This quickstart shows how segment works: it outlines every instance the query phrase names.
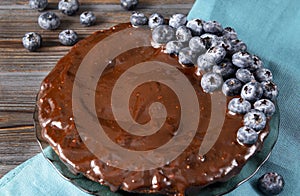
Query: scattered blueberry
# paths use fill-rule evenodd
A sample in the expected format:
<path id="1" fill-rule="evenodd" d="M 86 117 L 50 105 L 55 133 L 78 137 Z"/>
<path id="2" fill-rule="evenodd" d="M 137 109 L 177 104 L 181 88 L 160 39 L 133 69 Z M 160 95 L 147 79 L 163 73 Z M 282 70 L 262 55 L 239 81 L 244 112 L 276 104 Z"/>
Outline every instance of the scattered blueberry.
<path id="1" fill-rule="evenodd" d="M 276 108 L 275 110 L 275 104 L 274 106 L 273 102 L 268 99 L 263 99 L 256 101 L 254 104 L 254 109 L 255 109 L 264 113 L 267 117 L 272 116 L 275 112 Z"/>
<path id="2" fill-rule="evenodd" d="M 181 49 L 179 52 L 178 58 L 179 62 L 180 63 L 184 65 L 189 67 L 190 66 L 194 66 L 195 63 L 196 65 L 197 58 L 198 56 L 196 52 L 191 50 L 189 47 L 188 47 Z"/>
<path id="3" fill-rule="evenodd" d="M 90 26 L 94 25 L 96 21 L 96 17 L 94 13 L 90 11 L 87 11 L 83 12 L 80 16 L 80 23 L 85 26 Z"/>
<path id="4" fill-rule="evenodd" d="M 258 69 L 263 68 L 263 63 L 261 59 L 257 56 L 256 55 L 252 55 L 253 62 L 250 67 L 246 68 L 248 69 L 252 72 L 256 71 Z"/>
<path id="5" fill-rule="evenodd" d="M 185 42 L 189 41 L 192 37 L 191 31 L 185 26 L 181 26 L 177 28 L 176 33 L 176 37 L 178 41 Z"/>
<path id="6" fill-rule="evenodd" d="M 230 40 L 234 40 L 238 39 L 236 31 L 231 27 L 226 27 L 225 29 L 224 27 L 222 34 L 224 38 Z"/>
<path id="7" fill-rule="evenodd" d="M 33 32 L 28 32 L 30 33 L 26 33 L 22 39 L 23 46 L 30 51 L 35 51 L 39 48 L 40 48 L 42 41 L 42 40 L 41 36 L 37 33 Z"/>
<path id="8" fill-rule="evenodd" d="M 148 24 L 151 29 L 153 29 L 158 26 L 163 24 L 164 22 L 164 18 L 161 14 L 155 13 L 153 14 L 149 17 L 149 19 Z"/>
<path id="9" fill-rule="evenodd" d="M 270 81 L 265 81 L 260 84 L 262 84 L 263 92 L 263 97 L 264 97 L 273 101 L 277 98 L 278 94 L 278 90 L 277 86 L 274 82 Z"/>
<path id="10" fill-rule="evenodd" d="M 249 127 L 255 130 L 255 131 L 259 131 L 265 128 L 266 122 L 266 117 L 264 113 L 260 111 L 253 109 L 247 113 L 245 114 L 243 119 L 244 125 Z"/>
<path id="11" fill-rule="evenodd" d="M 59 40 L 63 45 L 70 46 L 74 45 L 78 40 L 78 36 L 76 32 L 72 30 L 66 30 L 62 31 L 59 35 Z"/>
<path id="12" fill-rule="evenodd" d="M 142 13 L 138 12 L 134 12 L 130 17 L 130 21 L 132 25 L 133 26 L 135 27 L 145 25 L 148 23 L 148 18 Z"/>
<path id="13" fill-rule="evenodd" d="M 40 11 L 44 10 L 47 6 L 48 4 L 48 0 L 29 0 L 29 4 L 30 8 L 35 9 Z"/>
<path id="14" fill-rule="evenodd" d="M 38 23 L 41 28 L 48 30 L 54 30 L 58 28 L 60 24 L 60 20 L 58 16 L 55 13 L 51 12 L 45 12 L 41 14 L 38 19 Z"/>
<path id="15" fill-rule="evenodd" d="M 202 34 L 200 37 L 206 48 L 207 49 L 208 49 L 214 46 L 218 45 L 219 41 L 221 41 L 219 37 L 213 34 L 205 33 L 206 34 Z"/>
<path id="16" fill-rule="evenodd" d="M 204 92 L 209 93 L 214 91 L 218 89 L 222 86 L 223 81 L 222 76 L 216 73 L 210 72 L 206 73 L 205 73 L 201 79 L 201 86 Z"/>
<path id="17" fill-rule="evenodd" d="M 120 0 L 120 3 L 122 7 L 126 10 L 132 10 L 136 8 L 139 2 L 139 0 Z"/>
<path id="18" fill-rule="evenodd" d="M 220 23 L 216 21 L 206 21 L 205 23 L 204 21 L 203 27 L 204 31 L 208 33 L 219 34 L 221 34 L 223 31 L 223 29 Z"/>
<path id="19" fill-rule="evenodd" d="M 261 84 L 255 81 L 251 81 L 247 83 L 243 86 L 241 93 L 241 96 L 242 98 L 247 100 L 251 102 L 257 101 L 258 100 L 262 97 L 263 93 L 263 89 Z"/>
<path id="20" fill-rule="evenodd" d="M 261 68 L 257 69 L 254 73 L 255 79 L 260 82 L 267 81 L 271 81 L 273 78 L 272 72 L 268 69 L 264 68 Z"/>
<path id="21" fill-rule="evenodd" d="M 200 37 L 196 36 L 195 36 L 191 38 L 189 42 L 189 46 L 191 49 L 192 50 L 197 52 L 201 54 L 205 53 L 207 51 L 205 46 Z"/>
<path id="22" fill-rule="evenodd" d="M 204 71 L 206 72 L 211 71 L 214 66 L 216 66 L 216 64 L 214 60 L 211 56 L 204 54 L 200 55 L 197 59 L 198 72 L 199 71 Z"/>
<path id="23" fill-rule="evenodd" d="M 279 174 L 275 172 L 271 172 L 263 175 L 258 179 L 257 185 L 259 190 L 263 193 L 267 195 L 275 195 L 279 194 L 283 190 L 285 183 L 285 182 L 282 176 Z"/>
<path id="24" fill-rule="evenodd" d="M 223 83 L 222 87 L 222 91 L 224 95 L 228 96 L 232 96 L 239 95 L 241 91 L 242 87 L 242 85 L 241 81 L 235 78 L 231 78 L 229 79 L 228 79 Z"/>
<path id="25" fill-rule="evenodd" d="M 244 114 L 250 111 L 251 109 L 251 103 L 246 100 L 245 100 L 241 98 L 234 98 L 232 99 L 231 99 L 228 105 L 228 110 L 233 113 L 242 114 Z"/>
<path id="26" fill-rule="evenodd" d="M 258 138 L 258 133 L 254 130 L 249 127 L 245 126 L 244 126 L 240 128 L 237 133 L 237 138 L 240 143 L 248 145 L 252 145 L 252 144 L 256 143 L 256 142 Z"/>
<path id="27" fill-rule="evenodd" d="M 247 50 L 247 46 L 243 41 L 236 39 L 234 40 L 229 40 L 230 46 L 230 48 L 228 48 L 229 52 L 228 50 L 229 54 L 233 54 L 240 51 L 244 51 L 243 52 Z"/>
<path id="28" fill-rule="evenodd" d="M 232 56 L 232 63 L 238 67 L 242 68 L 246 68 L 250 66 L 253 62 L 252 56 L 247 52 L 239 51 L 241 52 L 234 53 Z"/>
<path id="29" fill-rule="evenodd" d="M 235 74 L 236 78 L 240 80 L 241 82 L 246 83 L 247 83 L 254 79 L 254 77 L 252 73 L 247 69 L 243 68 L 241 68 L 237 70 Z"/>
<path id="30" fill-rule="evenodd" d="M 69 15 L 73 15 L 78 11 L 79 7 L 79 3 L 78 0 L 60 0 L 58 6 L 58 8 L 62 13 L 71 16 Z"/>
<path id="31" fill-rule="evenodd" d="M 178 41 L 170 41 L 166 44 L 165 48 L 165 52 L 169 54 L 173 54 L 178 55 L 180 50 L 185 47 L 186 47 L 186 44 L 182 42 Z"/>
<path id="32" fill-rule="evenodd" d="M 182 14 L 175 14 L 171 16 L 169 20 L 169 25 L 174 28 L 178 28 L 178 27 L 186 24 L 187 20 L 186 15 Z"/>
<path id="33" fill-rule="evenodd" d="M 162 44 L 166 43 L 170 41 L 175 40 L 175 29 L 168 25 L 159 25 L 161 26 L 157 26 L 152 32 L 152 38 L 155 43 Z"/>
<path id="34" fill-rule="evenodd" d="M 203 23 L 205 22 L 200 19 L 194 19 L 189 21 L 188 21 L 186 25 L 186 27 L 188 27 L 191 31 L 193 36 L 200 36 L 202 34 L 203 30 Z"/>
<path id="35" fill-rule="evenodd" d="M 226 51 L 225 48 L 219 45 L 209 48 L 209 50 L 205 53 L 210 56 L 214 59 L 215 63 L 219 63 L 224 59 L 226 55 Z"/>
<path id="36" fill-rule="evenodd" d="M 222 62 L 217 65 L 216 64 L 213 68 L 213 72 L 217 73 L 221 75 L 222 75 L 223 79 L 225 80 L 229 78 L 234 77 L 234 75 L 236 71 L 236 66 L 233 65 L 230 59 L 225 58 Z"/>

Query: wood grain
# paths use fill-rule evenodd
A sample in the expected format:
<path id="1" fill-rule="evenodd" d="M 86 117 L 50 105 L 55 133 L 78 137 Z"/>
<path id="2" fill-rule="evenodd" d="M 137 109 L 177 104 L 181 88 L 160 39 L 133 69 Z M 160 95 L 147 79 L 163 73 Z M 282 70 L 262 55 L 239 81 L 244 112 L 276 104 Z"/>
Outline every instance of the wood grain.
<path id="1" fill-rule="evenodd" d="M 57 38 L 60 31 L 68 28 L 77 31 L 81 40 L 94 32 L 101 29 L 105 29 L 122 22 L 128 22 L 131 12 L 123 10 L 119 4 L 119 0 L 82 0 L 80 9 L 75 16 L 67 16 L 60 13 L 57 9 L 58 0 L 49 0 L 49 5 L 46 9 L 58 14 L 61 19 L 61 26 L 56 31 L 49 31 L 43 30 L 38 26 L 37 21 L 40 12 L 30 9 L 28 5 L 28 0 L 1 0 L 0 3 L 0 178 L 9 171 L 26 160 L 40 152 L 39 146 L 36 142 L 32 118 L 35 105 L 35 98 L 42 80 L 55 65 L 58 60 L 67 53 L 70 48 L 60 45 Z M 182 13 L 187 14 L 191 7 L 194 1 L 190 0 L 167 0 L 163 1 L 159 0 L 141 0 L 137 10 L 143 12 L 148 16 L 154 12 L 162 13 L 166 18 L 175 13 Z M 24 49 L 21 42 L 22 37 L 25 33 L 32 31 L 42 34 L 43 42 L 43 47 L 36 52 L 31 53 Z M 97 22 L 95 26 L 89 27 L 84 27 L 79 24 L 79 17 L 80 13 L 89 9 L 94 12 L 97 17 Z"/>

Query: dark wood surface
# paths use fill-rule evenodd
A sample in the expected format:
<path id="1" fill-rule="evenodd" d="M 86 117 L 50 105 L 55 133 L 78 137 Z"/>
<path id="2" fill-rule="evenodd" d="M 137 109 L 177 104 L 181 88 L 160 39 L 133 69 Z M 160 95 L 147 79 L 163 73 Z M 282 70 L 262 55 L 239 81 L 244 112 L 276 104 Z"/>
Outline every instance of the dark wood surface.
<path id="1" fill-rule="evenodd" d="M 116 24 L 129 21 L 130 12 L 123 10 L 119 4 L 119 0 L 81 0 L 81 6 L 79 12 L 74 16 L 67 16 L 60 13 L 57 9 L 57 4 L 59 0 L 49 0 L 49 5 L 47 9 L 58 13 L 61 19 L 61 24 L 58 30 L 52 31 L 43 30 L 38 26 L 37 21 L 40 12 L 30 9 L 28 5 L 28 0 L 1 0 L 0 3 L 0 178 L 18 165 L 40 152 L 40 150 L 35 138 L 33 123 L 33 115 L 35 104 L 35 98 L 42 80 L 55 65 L 58 60 L 67 53 L 70 48 L 60 45 L 58 41 L 58 33 L 62 30 L 69 28 L 74 30 L 79 34 L 80 40 L 91 34 L 95 31 L 108 28 Z M 183 13 L 187 14 L 193 4 L 193 0 L 141 0 L 137 10 L 143 12 L 148 16 L 154 12 L 158 12 L 167 17 L 175 13 Z M 31 31 L 38 32 L 43 36 L 43 47 L 36 52 L 29 52 L 23 48 L 21 40 L 24 34 Z M 80 13 L 86 10 L 94 11 L 97 17 L 97 22 L 95 26 L 89 27 L 84 27 L 80 25 L 79 20 Z"/>

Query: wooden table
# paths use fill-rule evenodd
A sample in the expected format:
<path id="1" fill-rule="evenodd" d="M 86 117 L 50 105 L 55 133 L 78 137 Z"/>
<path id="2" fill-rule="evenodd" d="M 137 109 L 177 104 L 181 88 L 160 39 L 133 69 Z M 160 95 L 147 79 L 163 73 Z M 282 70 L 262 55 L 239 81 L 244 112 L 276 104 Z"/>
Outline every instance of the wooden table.
<path id="1" fill-rule="evenodd" d="M 57 4 L 59 0 L 48 0 L 49 4 L 47 9 L 59 14 L 62 22 L 58 30 L 52 31 L 43 30 L 38 26 L 37 21 L 40 12 L 30 9 L 28 5 L 28 0 L 1 0 L 0 3 L 0 178 L 6 173 L 31 157 L 40 152 L 38 144 L 36 141 L 32 118 L 35 105 L 35 98 L 42 80 L 55 65 L 58 60 L 67 53 L 70 47 L 61 46 L 58 40 L 58 33 L 62 30 L 69 28 L 75 30 L 79 35 L 81 40 L 95 31 L 108 28 L 118 23 L 128 22 L 131 12 L 123 10 L 119 4 L 119 0 L 82 0 L 80 9 L 75 16 L 68 16 L 64 15 L 57 10 Z M 138 11 L 143 12 L 148 16 L 152 13 L 157 12 L 163 14 L 166 18 L 175 13 L 182 13 L 187 14 L 193 4 L 194 0 L 140 0 Z M 29 52 L 23 48 L 21 40 L 24 34 L 31 31 L 38 32 L 43 36 L 43 47 L 36 52 Z M 80 13 L 87 10 L 91 10 L 97 15 L 97 22 L 95 26 L 89 27 L 83 27 L 79 22 L 79 17 Z"/>

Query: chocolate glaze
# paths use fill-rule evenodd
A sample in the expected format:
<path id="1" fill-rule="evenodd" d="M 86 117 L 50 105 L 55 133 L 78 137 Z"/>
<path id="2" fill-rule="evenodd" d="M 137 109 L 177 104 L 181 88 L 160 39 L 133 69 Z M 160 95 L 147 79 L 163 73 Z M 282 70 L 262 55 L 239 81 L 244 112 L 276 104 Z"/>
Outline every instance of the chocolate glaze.
<path id="1" fill-rule="evenodd" d="M 97 32 L 75 45 L 68 54 L 59 61 L 56 66 L 43 81 L 37 100 L 39 122 L 42 128 L 42 134 L 62 160 L 72 169 L 83 174 L 89 178 L 102 184 L 109 186 L 112 191 L 122 190 L 133 192 L 161 193 L 171 195 L 183 195 L 189 187 L 196 187 L 200 188 L 219 181 L 225 181 L 236 175 L 251 156 L 262 147 L 263 141 L 269 132 L 268 127 L 260 132 L 259 140 L 255 145 L 247 146 L 237 143 L 236 132 L 242 125 L 242 115 L 219 114 L 226 115 L 220 136 L 217 141 L 207 154 L 203 157 L 198 154 L 199 150 L 210 121 L 214 121 L 215 117 L 211 115 L 211 95 L 203 92 L 199 84 L 201 78 L 195 74 L 195 68 L 185 68 L 179 64 L 176 57 L 163 53 L 161 48 L 143 47 L 132 49 L 118 56 L 110 62 L 98 82 L 95 101 L 99 123 L 103 126 L 106 133 L 110 139 L 122 147 L 134 150 L 150 150 L 156 148 L 170 140 L 178 126 L 180 114 L 180 104 L 176 95 L 168 86 L 155 82 L 144 83 L 136 88 L 131 95 L 129 110 L 133 118 L 140 123 L 145 123 L 149 121 L 148 108 L 155 100 L 166 106 L 167 114 L 166 122 L 160 130 L 149 136 L 137 136 L 131 135 L 119 127 L 112 113 L 110 96 L 116 80 L 129 68 L 142 61 L 153 60 L 164 62 L 176 66 L 190 81 L 197 93 L 201 113 L 198 129 L 193 141 L 183 153 L 171 162 L 160 168 L 143 171 L 127 171 L 113 167 L 106 163 L 100 161 L 86 146 L 81 139 L 75 125 L 72 109 L 72 89 L 76 72 L 83 58 L 96 44 L 109 35 L 126 28 L 131 28 L 130 24 L 120 24 L 108 30 Z M 221 101 L 229 102 L 231 98 L 223 96 L 221 92 L 215 92 Z"/>

